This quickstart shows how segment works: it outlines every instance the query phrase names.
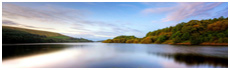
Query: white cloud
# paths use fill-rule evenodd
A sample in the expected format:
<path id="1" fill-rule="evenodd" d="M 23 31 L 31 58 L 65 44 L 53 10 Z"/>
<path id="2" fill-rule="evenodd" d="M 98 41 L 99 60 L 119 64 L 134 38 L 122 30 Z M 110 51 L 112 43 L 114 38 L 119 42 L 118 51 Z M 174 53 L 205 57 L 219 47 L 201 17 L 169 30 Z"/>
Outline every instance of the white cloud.
<path id="1" fill-rule="evenodd" d="M 69 34 L 67 35 L 71 36 L 74 34 L 80 37 L 88 38 L 94 39 L 98 38 L 108 38 L 113 37 L 124 34 L 124 31 L 128 33 L 131 32 L 136 33 L 140 33 L 140 31 L 136 29 L 126 27 L 123 25 L 118 25 L 101 21 L 95 21 L 85 19 L 89 16 L 90 16 L 89 11 L 74 9 L 57 6 L 51 5 L 52 4 L 48 5 L 35 7 L 30 7 L 12 4 L 13 3 L 3 3 L 3 19 L 6 19 L 13 22 L 17 22 L 18 23 L 17 26 L 20 25 L 28 28 L 32 28 L 36 29 L 36 28 L 49 31 L 56 32 L 64 34 Z M 7 22 L 9 24 L 14 25 L 14 24 Z M 53 30 L 49 30 L 49 28 L 51 29 Z"/>
<path id="2" fill-rule="evenodd" d="M 184 2 L 179 2 L 177 5 L 169 7 L 153 8 L 148 8 L 143 10 L 142 13 L 146 14 L 159 13 L 165 13 L 167 14 L 166 18 L 162 19 L 164 22 L 171 21 L 178 21 L 191 17 L 201 15 L 209 15 L 208 11 L 212 10 L 213 9 L 223 3 L 221 2 L 208 3 L 200 2 L 192 2 L 188 3 Z"/>
<path id="3" fill-rule="evenodd" d="M 23 17 L 24 18 L 36 20 L 43 21 L 50 21 L 48 22 L 53 21 L 60 22 L 60 20 L 63 21 L 76 20 L 80 20 L 82 16 L 83 17 L 84 17 L 84 13 L 82 13 L 86 11 L 83 11 L 74 9 L 59 7 L 60 6 L 48 5 L 41 6 L 38 8 L 34 8 L 26 7 L 18 5 L 7 3 L 3 3 L 3 17 L 11 18 L 15 18 L 14 19 Z"/>

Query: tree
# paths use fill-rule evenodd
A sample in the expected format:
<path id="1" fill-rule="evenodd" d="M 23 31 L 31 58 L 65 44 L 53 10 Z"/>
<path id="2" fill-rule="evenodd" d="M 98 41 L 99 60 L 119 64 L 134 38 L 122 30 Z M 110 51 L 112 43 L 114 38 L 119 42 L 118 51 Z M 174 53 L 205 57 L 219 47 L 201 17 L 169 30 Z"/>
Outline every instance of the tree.
<path id="1" fill-rule="evenodd" d="M 175 36 L 177 37 L 173 38 L 173 43 L 177 43 L 181 42 L 181 38 L 179 36 Z"/>
<path id="2" fill-rule="evenodd" d="M 226 36 L 225 35 L 224 33 L 218 33 L 217 36 L 218 38 L 222 38 Z"/>
<path id="3" fill-rule="evenodd" d="M 143 39 L 142 38 L 141 43 L 150 44 L 148 43 L 153 43 L 153 40 L 149 37 L 147 37 Z"/>
<path id="4" fill-rule="evenodd" d="M 219 31 L 226 30 L 228 27 L 228 21 L 226 20 L 221 20 L 223 21 L 218 21 L 214 23 L 210 24 L 209 24 L 207 28 L 209 29 L 207 30 L 215 31 Z"/>
<path id="5" fill-rule="evenodd" d="M 133 43 L 139 43 L 139 40 L 138 39 L 134 39 Z"/>
<path id="6" fill-rule="evenodd" d="M 183 34 L 181 38 L 183 40 L 188 40 L 190 36 L 188 32 L 187 32 Z"/>
<path id="7" fill-rule="evenodd" d="M 132 39 L 128 40 L 127 39 L 126 43 L 133 43 L 134 40 Z"/>
<path id="8" fill-rule="evenodd" d="M 113 43 L 113 40 L 109 39 L 104 41 L 102 42 L 104 43 Z"/>
<path id="9" fill-rule="evenodd" d="M 121 35 L 122 36 L 118 36 L 113 39 L 124 39 L 122 38 L 127 39 L 135 39 L 137 37 L 133 36 L 129 36 Z"/>
<path id="10" fill-rule="evenodd" d="M 183 22 L 179 24 L 178 24 L 174 27 L 173 27 L 172 31 L 173 29 L 173 33 L 178 32 L 176 31 L 180 31 L 183 26 L 183 24 L 186 24 Z"/>
<path id="11" fill-rule="evenodd" d="M 200 44 L 201 41 L 200 41 L 199 37 L 193 36 L 189 38 L 191 39 L 190 40 L 192 45 L 196 45 Z"/>
<path id="12" fill-rule="evenodd" d="M 221 20 L 224 20 L 224 17 L 222 16 L 218 18 Z"/>
<path id="13" fill-rule="evenodd" d="M 153 31 L 148 32 L 144 38 L 141 38 L 139 39 L 134 36 L 124 36 L 124 35 L 116 37 L 112 40 L 115 40 L 114 42 L 116 42 L 115 38 L 116 39 L 119 39 L 119 42 L 123 43 L 123 41 L 125 41 L 124 43 L 166 43 L 165 41 L 169 42 L 178 43 L 185 42 L 185 41 L 195 45 L 204 42 L 216 42 L 214 43 L 220 42 L 224 43 L 228 41 L 227 39 L 228 37 L 228 18 L 221 17 L 219 18 L 210 19 L 202 20 L 192 20 L 188 22 L 185 23 L 185 22 L 180 23 L 175 26 L 165 27 L 167 28 L 160 29 Z"/>
<path id="14" fill-rule="evenodd" d="M 156 43 L 161 43 L 165 41 L 166 39 L 167 41 L 167 36 L 163 35 L 159 37 L 156 41 Z"/>
<path id="15" fill-rule="evenodd" d="M 115 43 L 120 43 L 120 40 L 118 39 L 113 39 L 112 42 Z"/>
<path id="16" fill-rule="evenodd" d="M 177 37 L 177 36 L 181 36 L 183 34 L 179 32 L 181 31 L 177 31 L 176 33 L 172 34 L 171 38 L 170 36 L 171 39 Z"/>
<path id="17" fill-rule="evenodd" d="M 219 38 L 218 41 L 219 43 L 223 43 L 224 42 L 223 38 Z"/>

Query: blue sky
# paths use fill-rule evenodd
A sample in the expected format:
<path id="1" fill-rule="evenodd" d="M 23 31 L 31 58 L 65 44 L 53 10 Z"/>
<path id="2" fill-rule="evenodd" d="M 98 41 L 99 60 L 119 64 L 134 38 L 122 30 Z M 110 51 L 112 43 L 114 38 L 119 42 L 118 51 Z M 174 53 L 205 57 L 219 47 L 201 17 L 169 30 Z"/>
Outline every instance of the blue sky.
<path id="1" fill-rule="evenodd" d="M 149 31 L 153 31 L 159 29 L 175 25 L 181 22 L 187 22 L 190 20 L 199 20 L 204 19 L 217 18 L 221 16 L 228 17 L 228 3 L 226 2 L 166 2 L 17 2 L 3 2 L 2 7 L 3 5 L 3 15 L 2 19 L 3 23 L 1 24 L 8 26 L 12 26 L 25 28 L 41 30 L 56 32 L 73 37 L 80 37 L 93 40 L 95 41 L 99 40 L 103 40 L 115 37 L 121 35 L 134 35 L 137 37 L 144 37 Z"/>

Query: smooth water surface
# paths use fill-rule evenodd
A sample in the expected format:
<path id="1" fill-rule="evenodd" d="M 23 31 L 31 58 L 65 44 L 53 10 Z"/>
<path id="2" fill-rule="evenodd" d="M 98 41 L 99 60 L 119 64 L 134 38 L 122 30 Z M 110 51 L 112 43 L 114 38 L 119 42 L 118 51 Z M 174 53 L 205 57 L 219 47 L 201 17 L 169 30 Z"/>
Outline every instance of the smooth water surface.
<path id="1" fill-rule="evenodd" d="M 2 63 L 4 67 L 33 67 L 56 68 L 182 68 L 195 68 L 199 67 L 200 68 L 228 68 L 228 46 L 186 46 L 178 45 L 156 44 L 136 44 L 114 43 L 35 43 L 33 44 L 21 44 L 7 45 L 3 45 L 2 50 L 2 56 L 3 58 Z"/>

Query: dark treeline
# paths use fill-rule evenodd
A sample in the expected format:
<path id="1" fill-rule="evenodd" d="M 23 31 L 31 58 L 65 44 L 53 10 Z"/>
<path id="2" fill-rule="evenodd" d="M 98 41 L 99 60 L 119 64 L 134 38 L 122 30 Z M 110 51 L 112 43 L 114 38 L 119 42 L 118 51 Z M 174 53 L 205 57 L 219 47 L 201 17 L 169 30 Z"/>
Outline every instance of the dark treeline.
<path id="1" fill-rule="evenodd" d="M 93 41 L 81 38 L 74 38 L 63 35 L 56 33 L 49 32 L 43 31 L 33 30 L 21 28 L 11 27 L 7 26 L 3 26 L 2 29 L 2 42 L 3 44 L 10 43 L 48 43 L 63 42 L 91 42 Z"/>
<path id="2" fill-rule="evenodd" d="M 202 20 L 192 20 L 186 23 L 184 22 L 180 23 L 175 26 L 172 26 L 161 29 L 155 30 L 157 31 L 148 32 L 145 37 L 141 38 L 137 38 L 134 36 L 126 36 L 124 35 L 116 37 L 113 39 L 109 39 L 102 42 L 107 43 L 156 43 L 171 44 L 182 43 L 186 43 L 194 45 L 197 45 L 203 43 L 228 43 L 228 18 L 220 17 L 218 18 Z"/>
<path id="3" fill-rule="evenodd" d="M 198 54 L 192 54 L 186 53 L 188 54 L 182 53 L 184 54 L 180 53 L 169 54 L 163 53 L 148 53 L 150 54 L 164 57 L 169 58 L 173 58 L 176 62 L 180 63 L 184 63 L 189 66 L 201 65 L 205 64 L 203 65 L 213 65 L 215 67 L 221 66 L 222 67 L 228 67 L 228 58 L 226 57 L 222 57 L 210 56 Z"/>
<path id="4" fill-rule="evenodd" d="M 38 54 L 52 52 L 60 50 L 66 48 L 66 46 L 64 45 L 3 45 L 2 48 L 2 54 L 3 52 L 2 57 L 3 60 L 9 58 L 24 56 L 29 55 Z"/>

